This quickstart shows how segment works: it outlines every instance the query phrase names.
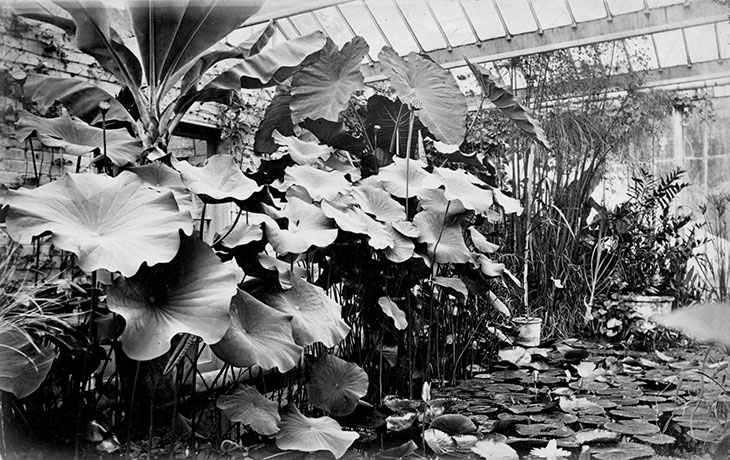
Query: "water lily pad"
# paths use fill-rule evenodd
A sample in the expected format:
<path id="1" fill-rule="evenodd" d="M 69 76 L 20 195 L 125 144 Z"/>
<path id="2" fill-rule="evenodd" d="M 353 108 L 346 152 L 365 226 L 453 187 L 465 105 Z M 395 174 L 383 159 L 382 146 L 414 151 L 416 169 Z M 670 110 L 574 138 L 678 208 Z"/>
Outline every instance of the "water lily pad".
<path id="1" fill-rule="evenodd" d="M 608 417 L 600 415 L 582 415 L 578 417 L 578 422 L 585 425 L 602 426 L 612 421 Z"/>
<path id="2" fill-rule="evenodd" d="M 408 324 L 407 318 L 404 312 L 398 306 L 394 301 L 388 297 L 379 297 L 378 304 L 382 310 L 388 317 L 392 318 L 395 326 L 397 330 L 402 330 L 406 328 Z"/>
<path id="3" fill-rule="evenodd" d="M 538 414 L 530 415 L 530 419 L 535 422 L 551 424 L 570 424 L 574 423 L 578 421 L 578 417 L 572 414 L 557 412 L 553 413 L 543 414 Z"/>
<path id="4" fill-rule="evenodd" d="M 395 432 L 402 431 L 411 427 L 416 422 L 417 416 L 417 412 L 406 412 L 403 414 L 398 414 L 389 416 L 386 418 L 386 422 L 387 430 Z"/>
<path id="5" fill-rule="evenodd" d="M 301 346 L 306 346 L 319 341 L 329 347 L 336 345 L 349 334 L 350 328 L 341 318 L 341 306 L 327 295 L 322 288 L 311 284 L 295 275 L 291 275 L 292 287 L 286 291 L 276 292 L 269 292 L 261 294 L 261 300 L 265 303 L 284 313 L 292 316 L 293 335 L 296 343 Z"/>
<path id="6" fill-rule="evenodd" d="M 587 415 L 598 415 L 604 413 L 604 409 L 596 403 L 591 401 L 586 398 L 577 398 L 571 397 L 569 398 L 564 396 L 560 398 L 559 405 L 562 410 L 567 413 L 571 413 L 578 416 Z"/>
<path id="7" fill-rule="evenodd" d="M 471 450 L 485 460 L 519 460 L 519 455 L 515 450 L 504 442 L 497 442 L 487 438 L 476 443 Z"/>
<path id="8" fill-rule="evenodd" d="M 172 164 L 180 173 L 183 181 L 189 190 L 199 195 L 205 203 L 219 203 L 237 201 L 244 201 L 262 188 L 255 181 L 246 177 L 241 171 L 233 156 L 225 154 L 217 154 L 207 159 L 203 167 L 194 167 L 186 161 L 178 161 L 173 159 Z"/>
<path id="9" fill-rule="evenodd" d="M 384 450 L 375 454 L 375 457 L 379 459 L 401 459 L 414 453 L 418 448 L 416 444 L 413 440 L 409 440 L 409 441 L 399 446 L 392 448 Z"/>
<path id="10" fill-rule="evenodd" d="M 515 429 L 520 436 L 535 437 L 545 437 L 566 438 L 576 434 L 573 430 L 561 424 L 552 424 L 535 423 L 531 424 L 519 424 L 515 425 Z"/>
<path id="11" fill-rule="evenodd" d="M 607 430 L 599 429 L 594 429 L 592 430 L 586 430 L 580 431 L 575 434 L 575 439 L 578 444 L 585 444 L 608 443 L 618 441 L 620 437 L 619 433 Z"/>
<path id="12" fill-rule="evenodd" d="M 652 435 L 634 435 L 635 438 L 649 444 L 660 445 L 674 444 L 677 440 L 672 436 L 660 433 L 657 433 Z"/>
<path id="13" fill-rule="evenodd" d="M 253 365 L 257 365 L 266 370 L 278 367 L 279 372 L 286 372 L 295 367 L 302 353 L 302 348 L 294 342 L 291 321 L 292 317 L 281 312 L 261 302 L 242 290 L 238 290 L 230 305 L 231 325 L 220 342 L 211 345 L 212 351 L 222 360 L 237 367 L 246 368 Z"/>
<path id="14" fill-rule="evenodd" d="M 319 207 L 305 202 L 297 198 L 291 197 L 285 209 L 281 215 L 288 219 L 287 229 L 282 229 L 275 225 L 265 225 L 265 235 L 278 254 L 300 254 L 306 252 L 311 246 L 325 247 L 332 243 L 337 238 L 338 230 L 334 226 L 331 219 L 327 218 Z"/>
<path id="15" fill-rule="evenodd" d="M 615 446 L 597 447 L 591 448 L 591 455 L 600 460 L 631 460 L 637 458 L 647 457 L 655 455 L 655 451 L 649 446 L 643 444 L 633 443 L 621 443 Z"/>
<path id="16" fill-rule="evenodd" d="M 436 429 L 430 428 L 423 431 L 423 437 L 429 447 L 437 454 L 446 454 L 455 452 L 457 447 L 456 442 L 453 437 L 446 433 Z"/>
<path id="17" fill-rule="evenodd" d="M 334 416 L 343 416 L 352 413 L 357 405 L 360 398 L 364 397 L 368 388 L 368 376 L 360 367 L 355 364 L 343 360 L 331 354 L 327 354 L 318 360 L 312 367 L 310 378 L 306 385 L 307 390 L 311 403 L 316 407 L 324 410 Z"/>
<path id="18" fill-rule="evenodd" d="M 121 338 L 123 350 L 130 358 L 138 360 L 149 360 L 160 356 L 169 350 L 172 337 L 178 333 L 187 333 L 199 336 L 208 344 L 216 343 L 223 338 L 231 322 L 229 311 L 230 301 L 237 291 L 235 274 L 224 265 L 209 246 L 193 237 L 182 237 L 179 253 L 172 261 L 150 267 L 145 265 L 131 278 L 120 277 L 108 288 L 107 297 L 108 309 L 124 317 L 126 324 Z"/>
<path id="19" fill-rule="evenodd" d="M 636 420 L 620 420 L 622 421 L 608 423 L 603 426 L 607 429 L 618 433 L 630 435 L 645 434 L 647 435 L 657 433 L 660 431 L 658 426 L 645 422 Z"/>
<path id="20" fill-rule="evenodd" d="M 630 406 L 628 407 L 619 408 L 609 411 L 613 415 L 619 417 L 635 419 L 640 419 L 646 421 L 658 421 L 659 412 L 652 408 L 647 406 Z"/>
<path id="21" fill-rule="evenodd" d="M 472 421 L 468 417 L 458 414 L 447 414 L 436 417 L 432 421 L 430 427 L 444 432 L 450 435 L 461 434 L 468 434 L 476 431 L 476 427 Z"/>
<path id="22" fill-rule="evenodd" d="M 528 364 L 531 362 L 531 356 L 524 348 L 517 346 L 500 350 L 499 349 L 498 356 L 501 361 L 508 362 L 516 366 L 520 366 Z"/>
<path id="23" fill-rule="evenodd" d="M 278 404 L 262 396 L 254 386 L 250 385 L 240 385 L 229 395 L 224 395 L 219 397 L 216 404 L 218 408 L 222 410 L 231 421 L 240 423 L 250 428 L 259 434 L 269 436 L 278 432 L 281 419 L 278 412 Z"/>
<path id="24" fill-rule="evenodd" d="M 302 415 L 294 405 L 288 404 L 283 410 L 280 426 L 280 430 L 276 435 L 276 446 L 284 450 L 298 450 L 306 452 L 312 452 L 320 450 L 328 450 L 337 458 L 342 457 L 355 440 L 360 437 L 357 433 L 342 430 L 341 426 L 333 419 L 329 417 L 308 418 Z"/>
<path id="25" fill-rule="evenodd" d="M 192 234 L 192 222 L 188 212 L 180 212 L 172 192 L 159 193 L 151 189 L 132 173 L 124 172 L 115 178 L 103 175 L 89 174 L 67 174 L 55 181 L 31 190 L 22 188 L 16 191 L 10 191 L 5 203 L 10 206 L 6 219 L 8 232 L 13 239 L 23 244 L 30 244 L 33 237 L 50 232 L 53 243 L 59 248 L 77 254 L 80 269 L 90 272 L 101 268 L 127 276 L 133 276 L 144 262 L 151 265 L 172 261 L 178 251 L 180 244 L 178 229 L 187 234 Z"/>

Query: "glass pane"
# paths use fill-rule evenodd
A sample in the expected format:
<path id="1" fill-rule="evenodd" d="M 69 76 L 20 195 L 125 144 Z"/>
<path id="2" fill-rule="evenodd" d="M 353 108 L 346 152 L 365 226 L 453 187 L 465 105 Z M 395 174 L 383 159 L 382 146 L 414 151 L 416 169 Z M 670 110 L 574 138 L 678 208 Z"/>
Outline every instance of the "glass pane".
<path id="1" fill-rule="evenodd" d="M 564 0 L 533 0 L 532 3 L 539 21 L 543 29 L 548 29 L 568 25 L 572 23 L 568 10 L 565 4 Z"/>
<path id="2" fill-rule="evenodd" d="M 370 47 L 369 55 L 375 61 L 379 52 L 387 44 L 377 29 L 374 23 L 361 3 L 357 2 L 344 3 L 346 4 L 338 5 L 343 14 L 357 35 L 362 37 L 366 40 Z"/>
<path id="3" fill-rule="evenodd" d="M 612 14 L 617 15 L 624 14 L 632 12 L 641 11 L 644 7 L 643 2 L 638 0 L 608 0 L 608 4 Z"/>
<path id="4" fill-rule="evenodd" d="M 505 33 L 504 29 L 500 22 L 496 12 L 491 1 L 479 0 L 462 0 L 462 4 L 469 18 L 476 30 L 480 40 L 487 40 L 491 38 L 504 37 Z"/>
<path id="5" fill-rule="evenodd" d="M 451 69 L 450 70 L 462 92 L 468 97 L 481 93 L 480 87 L 470 69 L 466 66 L 462 66 Z"/>
<path id="6" fill-rule="evenodd" d="M 717 40 L 715 33 L 715 29 L 713 24 L 708 24 L 684 29 L 691 62 L 704 62 L 718 59 Z"/>
<path id="7" fill-rule="evenodd" d="M 721 57 L 724 59 L 730 58 L 730 24 L 726 22 L 716 23 L 717 28 L 718 38 L 717 36 L 720 45 L 720 49 Z"/>
<path id="8" fill-rule="evenodd" d="M 290 17 L 296 28 L 302 36 L 310 33 L 321 29 L 309 12 L 304 14 L 298 15 Z"/>
<path id="9" fill-rule="evenodd" d="M 425 51 L 431 51 L 437 49 L 445 48 L 446 44 L 444 40 L 424 2 L 417 2 L 411 1 L 407 2 L 401 1 L 399 5 L 418 40 Z"/>
<path id="10" fill-rule="evenodd" d="M 628 62 L 622 41 L 614 41 L 597 45 L 601 62 L 610 74 L 619 74 L 628 72 Z"/>
<path id="11" fill-rule="evenodd" d="M 625 39 L 624 42 L 633 71 L 639 71 L 649 69 L 656 69 L 658 65 L 657 59 L 650 36 L 642 36 L 638 37 L 633 37 Z"/>
<path id="12" fill-rule="evenodd" d="M 684 2 L 684 0 L 647 0 L 648 5 L 650 8 L 654 8 L 671 5 L 676 4 L 680 4 Z"/>
<path id="13" fill-rule="evenodd" d="M 258 25 L 249 26 L 237 29 L 232 32 L 226 37 L 226 41 L 231 45 L 236 46 L 245 41 L 254 34 L 259 32 L 265 28 L 267 24 L 256 24 Z"/>
<path id="14" fill-rule="evenodd" d="M 448 38 L 451 45 L 456 46 L 463 45 L 475 42 L 477 39 L 472 32 L 460 8 L 453 2 L 445 2 L 441 0 L 430 1 L 430 4 L 436 17 Z"/>
<path id="15" fill-rule="evenodd" d="M 510 33 L 514 35 L 529 32 L 536 31 L 537 27 L 528 5 L 527 0 L 497 0 L 497 3 Z"/>
<path id="16" fill-rule="evenodd" d="M 352 39 L 353 35 L 343 21 L 339 14 L 334 7 L 318 10 L 314 13 L 324 28 L 326 32 L 330 37 L 340 48 Z"/>
<path id="17" fill-rule="evenodd" d="M 654 38 L 656 45 L 659 63 L 660 67 L 669 67 L 687 64 L 685 49 L 681 29 L 654 34 Z"/>
<path id="18" fill-rule="evenodd" d="M 412 52 L 419 52 L 418 48 L 410 33 L 401 18 L 399 14 L 390 0 L 369 0 L 367 4 L 376 20 L 387 37 L 391 45 L 399 54 L 403 55 Z"/>
<path id="19" fill-rule="evenodd" d="M 283 18 L 276 21 L 278 25 L 290 39 L 298 37 L 300 34 L 296 31 L 292 25 L 291 21 L 287 18 Z"/>
<path id="20" fill-rule="evenodd" d="M 606 12 L 602 2 L 595 0 L 569 0 L 569 4 L 571 5 L 571 9 L 575 18 L 577 23 L 599 19 L 606 17 Z"/>

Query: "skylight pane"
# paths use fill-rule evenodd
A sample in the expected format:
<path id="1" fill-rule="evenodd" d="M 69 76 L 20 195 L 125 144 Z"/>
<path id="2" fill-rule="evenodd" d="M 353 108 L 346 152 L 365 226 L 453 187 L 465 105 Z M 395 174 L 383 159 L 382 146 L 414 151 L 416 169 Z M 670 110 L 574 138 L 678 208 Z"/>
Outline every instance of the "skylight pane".
<path id="1" fill-rule="evenodd" d="M 451 69 L 450 70 L 456 81 L 461 91 L 467 96 L 472 96 L 481 93 L 480 86 L 473 75 L 470 69 L 466 66 L 462 66 Z"/>
<path id="2" fill-rule="evenodd" d="M 504 29 L 500 22 L 496 12 L 491 1 L 479 0 L 462 0 L 462 4 L 478 35 L 480 40 L 486 40 L 499 37 L 504 37 L 505 33 Z"/>
<path id="3" fill-rule="evenodd" d="M 684 28 L 691 62 L 704 62 L 718 59 L 718 52 L 716 44 L 716 40 L 715 29 L 713 24 Z"/>
<path id="4" fill-rule="evenodd" d="M 603 43 L 597 45 L 601 62 L 610 74 L 619 74 L 626 73 L 629 71 L 627 58 L 621 41 L 614 41 Z"/>
<path id="5" fill-rule="evenodd" d="M 577 23 L 605 18 L 607 15 L 602 2 L 595 0 L 568 0 Z"/>
<path id="6" fill-rule="evenodd" d="M 616 15 L 625 14 L 633 12 L 640 11 L 645 7 L 642 1 L 634 0 L 608 0 L 608 4 L 612 14 Z"/>
<path id="7" fill-rule="evenodd" d="M 369 0 L 367 4 L 394 49 L 401 55 L 407 54 L 410 52 L 418 52 L 419 50 L 409 31 L 391 1 L 387 0 Z"/>
<path id="8" fill-rule="evenodd" d="M 430 3 L 435 15 L 448 38 L 451 45 L 456 46 L 472 43 L 477 39 L 472 32 L 460 8 L 453 2 L 446 2 L 442 0 L 432 0 Z"/>
<path id="9" fill-rule="evenodd" d="M 296 38 L 300 35 L 294 28 L 291 23 L 287 18 L 283 18 L 276 21 L 278 25 L 290 39 Z"/>
<path id="10" fill-rule="evenodd" d="M 497 3 L 510 33 L 514 35 L 529 32 L 537 31 L 537 26 L 531 13 L 528 5 L 527 0 L 497 0 Z"/>
<path id="11" fill-rule="evenodd" d="M 543 29 L 548 29 L 568 25 L 572 23 L 568 10 L 563 0 L 533 0 L 533 7 L 540 23 Z"/>
<path id="12" fill-rule="evenodd" d="M 717 36 L 720 46 L 720 53 L 722 58 L 725 59 L 730 58 L 730 24 L 726 22 L 721 22 L 716 24 L 717 28 L 718 38 Z"/>
<path id="13" fill-rule="evenodd" d="M 324 28 L 326 32 L 340 48 L 352 39 L 353 35 L 345 24 L 340 16 L 334 7 L 331 7 L 315 11 L 314 13 Z"/>
<path id="14" fill-rule="evenodd" d="M 427 8 L 425 2 L 404 1 L 400 0 L 399 5 L 418 40 L 425 51 L 432 51 L 438 49 L 445 48 L 446 44 L 433 18 Z"/>
<path id="15" fill-rule="evenodd" d="M 236 46 L 240 44 L 248 39 L 253 35 L 262 31 L 266 27 L 266 23 L 245 27 L 237 29 L 232 32 L 226 37 L 226 41 L 231 45 Z"/>
<path id="16" fill-rule="evenodd" d="M 296 27 L 299 32 L 304 35 L 308 34 L 317 30 L 321 30 L 321 29 L 314 19 L 310 13 L 304 13 L 304 14 L 293 16 L 290 18 Z"/>
<path id="17" fill-rule="evenodd" d="M 684 2 L 684 0 L 647 0 L 647 1 L 649 8 L 654 8 L 672 5 L 675 4 L 680 4 Z"/>
<path id="18" fill-rule="evenodd" d="M 380 51 L 386 44 L 374 23 L 361 3 L 357 2 L 351 2 L 339 5 L 340 10 L 343 14 L 357 35 L 362 37 L 366 40 L 370 47 L 369 55 L 373 60 L 377 60 L 377 56 Z"/>
<path id="19" fill-rule="evenodd" d="M 660 67 L 669 67 L 687 64 L 686 55 L 681 30 L 673 30 L 654 34 L 654 38 L 656 45 L 659 62 Z"/>
<path id="20" fill-rule="evenodd" d="M 650 36 L 641 36 L 624 39 L 624 41 L 631 67 L 634 71 L 638 71 L 652 69 L 656 69 L 658 65 L 657 59 Z"/>

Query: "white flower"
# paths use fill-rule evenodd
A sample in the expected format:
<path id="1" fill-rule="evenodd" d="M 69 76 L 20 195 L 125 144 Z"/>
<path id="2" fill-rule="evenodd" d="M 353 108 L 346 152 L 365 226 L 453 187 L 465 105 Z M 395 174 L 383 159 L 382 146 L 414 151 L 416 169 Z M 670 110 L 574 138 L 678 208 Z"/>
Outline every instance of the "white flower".
<path id="1" fill-rule="evenodd" d="M 532 455 L 549 460 L 556 460 L 560 457 L 568 457 L 571 455 L 570 452 L 563 449 L 558 448 L 556 440 L 552 440 L 548 442 L 547 447 L 539 448 L 533 448 L 530 453 Z"/>

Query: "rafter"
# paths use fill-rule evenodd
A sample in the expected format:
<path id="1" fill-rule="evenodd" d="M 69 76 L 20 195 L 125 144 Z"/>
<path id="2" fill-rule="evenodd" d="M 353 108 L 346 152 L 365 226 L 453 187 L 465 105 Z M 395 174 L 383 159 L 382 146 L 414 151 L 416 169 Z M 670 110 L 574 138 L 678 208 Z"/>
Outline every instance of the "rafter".
<path id="1" fill-rule="evenodd" d="M 430 58 L 447 69 L 464 65 L 463 56 L 474 62 L 486 62 L 605 42 L 688 27 L 727 21 L 727 8 L 709 0 L 700 0 L 689 4 L 681 4 L 652 8 L 649 12 L 641 11 L 613 16 L 610 20 L 602 19 L 582 22 L 575 28 L 570 25 L 545 30 L 541 35 L 533 32 L 485 40 L 470 44 L 453 47 L 452 50 L 442 49 L 427 53 Z M 362 71 L 368 82 L 386 79 L 377 63 L 363 65 Z"/>

